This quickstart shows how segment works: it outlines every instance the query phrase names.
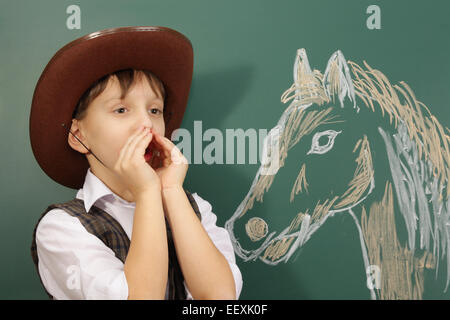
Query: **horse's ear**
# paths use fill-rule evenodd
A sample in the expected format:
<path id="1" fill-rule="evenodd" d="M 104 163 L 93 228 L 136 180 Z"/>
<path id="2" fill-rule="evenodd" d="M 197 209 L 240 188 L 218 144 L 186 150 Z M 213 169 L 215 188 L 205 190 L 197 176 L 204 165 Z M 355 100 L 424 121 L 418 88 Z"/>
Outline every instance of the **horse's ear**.
<path id="1" fill-rule="evenodd" d="M 298 49 L 294 65 L 293 73 L 293 79 L 295 83 L 299 83 L 306 78 L 307 78 L 313 74 L 313 73 L 309 64 L 308 58 L 306 52 L 304 48 L 300 49 Z"/>
<path id="2" fill-rule="evenodd" d="M 348 65 L 341 51 L 339 49 L 331 56 L 328 62 L 323 78 L 323 86 L 328 98 L 332 99 L 335 94 L 338 94 L 339 100 L 341 104 L 341 107 L 344 107 L 344 100 L 346 96 L 353 103 L 353 107 L 356 108 L 355 93 L 353 84 L 351 76 Z"/>
<path id="3" fill-rule="evenodd" d="M 327 100 L 326 94 L 325 94 L 320 77 L 318 77 L 319 72 L 311 69 L 305 49 L 302 48 L 297 50 L 293 71 L 293 78 L 294 82 L 293 86 L 284 93 L 281 98 L 282 102 L 286 102 L 292 98 L 296 101 L 300 101 L 304 106 L 314 102 L 320 104 Z M 296 93 L 290 97 L 291 92 L 295 92 Z"/>

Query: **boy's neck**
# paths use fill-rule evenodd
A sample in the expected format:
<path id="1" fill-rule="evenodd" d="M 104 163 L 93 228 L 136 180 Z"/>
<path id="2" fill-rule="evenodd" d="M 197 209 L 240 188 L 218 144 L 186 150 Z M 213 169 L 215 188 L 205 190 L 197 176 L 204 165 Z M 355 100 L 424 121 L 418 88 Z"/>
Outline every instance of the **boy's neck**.
<path id="1" fill-rule="evenodd" d="M 90 168 L 91 172 L 99 179 L 115 194 L 121 198 L 129 202 L 135 202 L 134 198 L 132 194 L 128 189 L 124 188 L 120 182 L 109 170 L 104 167 L 94 166 L 91 165 Z"/>

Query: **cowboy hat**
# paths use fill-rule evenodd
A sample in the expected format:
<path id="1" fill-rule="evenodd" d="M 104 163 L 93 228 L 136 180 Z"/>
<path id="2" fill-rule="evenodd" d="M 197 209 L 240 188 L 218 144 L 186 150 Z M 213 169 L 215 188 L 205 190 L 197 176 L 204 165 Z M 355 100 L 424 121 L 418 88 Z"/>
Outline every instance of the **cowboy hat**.
<path id="1" fill-rule="evenodd" d="M 70 127 L 73 112 L 82 94 L 99 78 L 119 70 L 131 68 L 150 71 L 162 81 L 166 92 L 165 105 L 165 114 L 171 114 L 170 122 L 166 124 L 165 136 L 170 139 L 172 132 L 180 126 L 186 108 L 193 72 L 193 50 L 190 41 L 182 34 L 169 28 L 153 26 L 135 26 L 108 29 L 88 34 L 69 43 L 60 49 L 51 59 L 43 71 L 36 85 L 32 101 L 29 126 L 32 151 L 39 165 L 48 176 L 57 182 L 70 188 L 78 189 L 82 187 L 89 164 L 85 156 L 71 148 L 67 141 L 67 129 L 63 128 L 62 123 Z"/>

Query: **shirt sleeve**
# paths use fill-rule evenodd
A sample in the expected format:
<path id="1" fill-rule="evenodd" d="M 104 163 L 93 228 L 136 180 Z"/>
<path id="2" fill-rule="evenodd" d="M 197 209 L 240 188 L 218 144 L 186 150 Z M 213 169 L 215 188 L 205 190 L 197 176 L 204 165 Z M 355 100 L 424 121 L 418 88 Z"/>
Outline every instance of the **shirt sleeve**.
<path id="1" fill-rule="evenodd" d="M 128 287 L 124 271 L 124 266 L 121 260 L 116 257 L 114 252 L 98 238 L 87 231 L 77 218 L 71 216 L 62 209 L 53 209 L 42 218 L 36 231 L 36 244 L 39 261 L 38 268 L 43 283 L 47 291 L 56 299 L 65 299 L 122 300 L 128 298 Z"/>
<path id="2" fill-rule="evenodd" d="M 192 193 L 193 196 L 198 206 L 202 220 L 202 224 L 209 236 L 211 240 L 219 251 L 221 252 L 228 262 L 234 278 L 236 293 L 236 299 L 239 298 L 242 288 L 243 282 L 241 273 L 236 263 L 234 251 L 230 237 L 226 229 L 216 225 L 217 217 L 212 211 L 212 207 L 210 203 L 202 198 L 196 193 Z M 193 299 L 193 298 L 187 287 L 186 282 L 185 286 L 187 294 L 187 299 Z"/>

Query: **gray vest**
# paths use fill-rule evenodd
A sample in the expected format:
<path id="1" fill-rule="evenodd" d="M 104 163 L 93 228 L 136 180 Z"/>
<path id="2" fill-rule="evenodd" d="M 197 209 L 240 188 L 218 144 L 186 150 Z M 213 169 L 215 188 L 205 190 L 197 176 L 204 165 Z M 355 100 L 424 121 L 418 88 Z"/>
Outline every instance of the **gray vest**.
<path id="1" fill-rule="evenodd" d="M 50 205 L 41 216 L 35 226 L 32 239 L 31 252 L 32 258 L 39 276 L 37 248 L 36 247 L 36 229 L 41 219 L 52 209 L 58 208 L 63 210 L 72 216 L 78 218 L 86 230 L 98 238 L 115 253 L 116 257 L 125 263 L 130 244 L 130 240 L 120 224 L 109 214 L 96 206 L 92 206 L 88 214 L 86 212 L 83 200 L 76 198 L 68 202 Z M 184 284 L 184 278 L 178 262 L 171 232 L 168 222 L 166 220 L 166 229 L 168 245 L 169 261 L 168 279 L 169 281 L 169 300 L 186 300 L 186 294 Z M 198 207 L 191 193 L 186 190 L 184 190 L 197 217 L 201 220 L 201 215 Z M 46 291 L 50 299 L 54 298 Z M 40 278 L 42 284 L 42 279 Z"/>

